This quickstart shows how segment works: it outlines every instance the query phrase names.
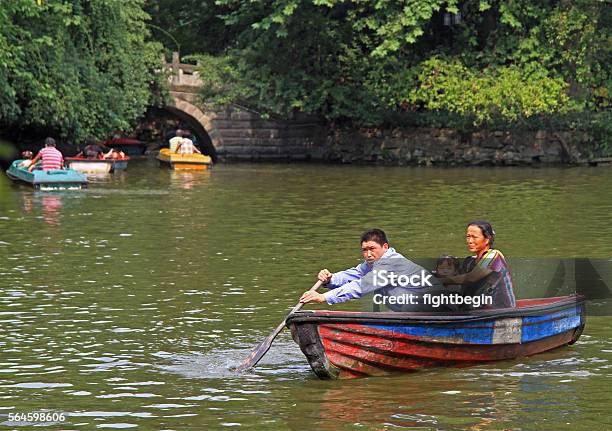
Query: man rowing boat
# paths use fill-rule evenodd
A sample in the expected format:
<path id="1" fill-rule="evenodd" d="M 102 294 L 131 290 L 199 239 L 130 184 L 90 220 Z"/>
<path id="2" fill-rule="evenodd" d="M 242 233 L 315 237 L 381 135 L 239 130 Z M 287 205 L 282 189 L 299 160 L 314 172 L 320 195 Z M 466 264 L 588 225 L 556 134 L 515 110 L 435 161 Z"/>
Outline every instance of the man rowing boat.
<path id="1" fill-rule="evenodd" d="M 434 288 L 438 290 L 442 287 L 438 279 L 432 278 L 431 274 L 419 265 L 407 259 L 390 246 L 384 230 L 374 228 L 366 231 L 361 236 L 361 249 L 364 262 L 352 268 L 332 274 L 328 269 L 322 269 L 318 275 L 318 279 L 323 282 L 325 288 L 332 289 L 323 294 L 313 291 L 305 292 L 300 299 L 301 303 L 315 302 L 332 304 L 341 303 L 351 299 L 360 299 L 363 295 L 382 289 L 386 295 L 396 295 L 401 291 L 403 295 L 407 292 L 414 293 L 419 295 Z M 418 302 L 418 300 L 402 308 L 422 309 Z M 408 279 L 407 286 L 397 282 Z"/>

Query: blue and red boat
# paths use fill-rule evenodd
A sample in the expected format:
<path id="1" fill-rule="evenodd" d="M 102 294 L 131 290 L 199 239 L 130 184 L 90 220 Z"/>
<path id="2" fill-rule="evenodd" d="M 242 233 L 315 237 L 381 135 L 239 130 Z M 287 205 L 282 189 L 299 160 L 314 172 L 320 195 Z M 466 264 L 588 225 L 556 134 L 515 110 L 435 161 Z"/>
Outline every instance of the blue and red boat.
<path id="1" fill-rule="evenodd" d="M 517 308 L 481 310 L 449 315 L 444 313 L 400 312 L 301 311 L 290 314 L 285 323 L 291 330 L 293 337 L 306 357 L 314 373 L 321 379 L 349 378 L 384 375 L 395 372 L 409 371 L 432 366 L 462 366 L 491 361 L 507 360 L 536 354 L 576 342 L 580 336 L 585 325 L 584 298 L 580 296 L 517 300 Z"/>

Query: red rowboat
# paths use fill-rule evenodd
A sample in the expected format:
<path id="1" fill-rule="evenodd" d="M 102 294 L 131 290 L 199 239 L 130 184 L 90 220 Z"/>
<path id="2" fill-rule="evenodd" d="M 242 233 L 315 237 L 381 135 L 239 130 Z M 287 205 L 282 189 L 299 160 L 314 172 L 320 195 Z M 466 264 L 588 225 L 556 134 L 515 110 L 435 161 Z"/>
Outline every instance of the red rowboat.
<path id="1" fill-rule="evenodd" d="M 460 314 L 409 312 L 355 312 L 333 311 L 301 311 L 291 314 L 285 322 L 316 375 L 321 379 L 344 378 L 381 375 L 433 366 L 459 366 L 482 362 L 511 359 L 535 354 L 576 342 L 585 326 L 584 299 L 581 295 L 549 298 L 518 300 L 516 308 L 471 311 Z"/>

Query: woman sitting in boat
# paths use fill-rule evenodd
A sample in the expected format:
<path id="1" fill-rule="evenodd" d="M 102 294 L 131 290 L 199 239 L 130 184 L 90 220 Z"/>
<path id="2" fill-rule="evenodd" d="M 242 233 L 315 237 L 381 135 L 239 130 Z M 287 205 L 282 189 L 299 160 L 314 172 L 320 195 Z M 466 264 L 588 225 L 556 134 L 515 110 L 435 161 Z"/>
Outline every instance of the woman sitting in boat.
<path id="1" fill-rule="evenodd" d="M 504 257 L 500 251 L 493 248 L 495 232 L 489 222 L 481 220 L 476 220 L 468 223 L 466 230 L 466 243 L 469 250 L 476 255 L 468 257 L 464 263 L 464 273 L 446 277 L 442 280 L 445 285 L 452 284 L 459 284 L 464 285 L 464 296 L 482 294 L 492 296 L 492 308 L 507 308 L 517 306 L 513 290 L 513 283 L 511 275 Z"/>

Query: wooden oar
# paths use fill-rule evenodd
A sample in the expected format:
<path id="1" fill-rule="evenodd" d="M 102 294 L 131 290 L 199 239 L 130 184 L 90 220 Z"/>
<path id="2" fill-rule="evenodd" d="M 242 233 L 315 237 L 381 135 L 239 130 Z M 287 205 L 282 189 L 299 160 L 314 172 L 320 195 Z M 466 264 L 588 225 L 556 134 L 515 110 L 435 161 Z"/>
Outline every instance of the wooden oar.
<path id="1" fill-rule="evenodd" d="M 281 332 L 285 325 L 285 318 L 267 338 L 263 340 L 239 366 L 234 369 L 237 371 L 243 371 L 251 368 L 255 366 L 269 350 L 273 341 L 280 332 Z M 289 315 L 300 310 L 304 304 L 299 302 L 291 311 Z M 310 291 L 316 291 L 321 286 L 322 282 L 320 280 L 308 290 Z"/>

